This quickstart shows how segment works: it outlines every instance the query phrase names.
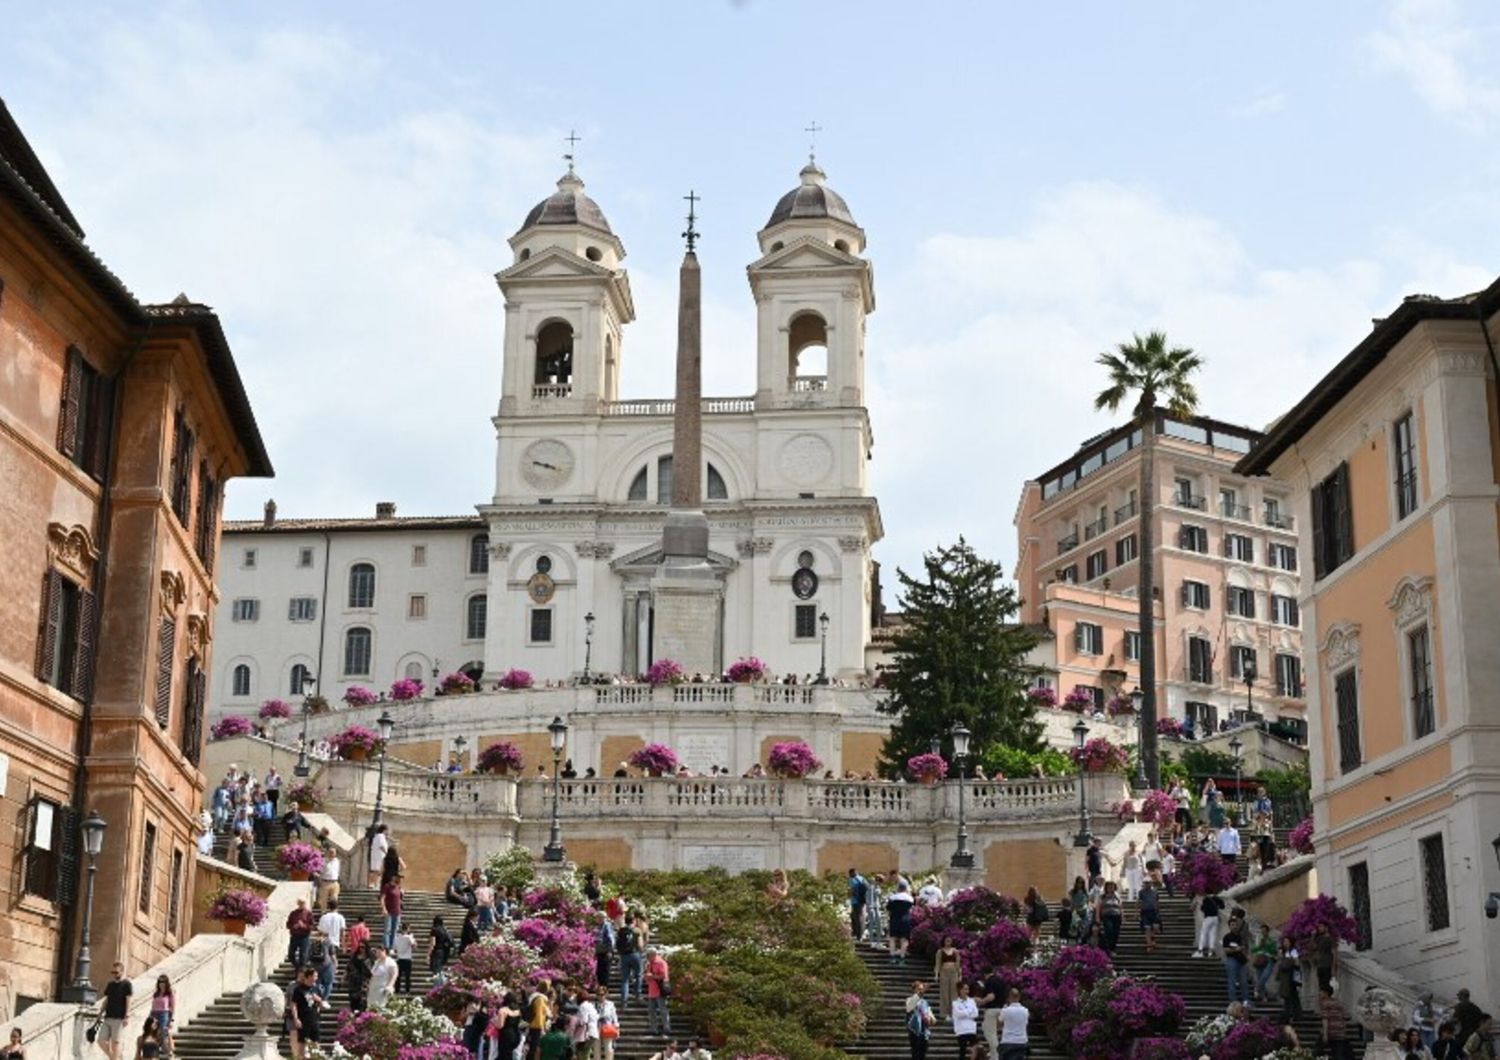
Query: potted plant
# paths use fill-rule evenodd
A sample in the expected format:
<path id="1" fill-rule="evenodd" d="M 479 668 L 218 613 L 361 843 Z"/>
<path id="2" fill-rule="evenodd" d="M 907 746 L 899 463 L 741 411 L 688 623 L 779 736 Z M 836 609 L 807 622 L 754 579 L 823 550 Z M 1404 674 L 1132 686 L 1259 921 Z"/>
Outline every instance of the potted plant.
<path id="1" fill-rule="evenodd" d="M 323 799 L 324 791 L 308 780 L 298 782 L 287 789 L 286 797 L 302 811 L 317 811 L 323 809 Z"/>
<path id="2" fill-rule="evenodd" d="M 264 721 L 278 720 L 290 718 L 292 713 L 290 705 L 279 699 L 273 698 L 265 701 L 261 706 L 258 713 L 259 718 Z"/>
<path id="3" fill-rule="evenodd" d="M 316 715 L 328 713 L 331 709 L 328 699 L 321 695 L 313 695 L 306 699 L 307 708 L 310 714 Z"/>
<path id="4" fill-rule="evenodd" d="M 499 687 L 504 690 L 522 690 L 531 688 L 534 684 L 534 679 L 532 674 L 524 669 L 513 668 L 506 671 L 499 680 Z"/>
<path id="5" fill-rule="evenodd" d="M 761 680 L 765 676 L 767 669 L 763 661 L 753 656 L 739 659 L 728 668 L 726 675 L 731 682 L 738 683 L 749 683 Z"/>
<path id="6" fill-rule="evenodd" d="M 1029 689 L 1027 693 L 1027 699 L 1032 706 L 1039 707 L 1053 708 L 1057 706 L 1057 697 L 1055 692 L 1051 687 L 1043 686 Z"/>
<path id="7" fill-rule="evenodd" d="M 1126 751 L 1103 737 L 1088 740 L 1081 748 L 1073 748 L 1070 753 L 1075 763 L 1082 772 L 1098 773 L 1123 770 L 1127 761 Z"/>
<path id="8" fill-rule="evenodd" d="M 500 775 L 520 774 L 523 768 L 523 757 L 518 747 L 513 742 L 501 741 L 492 744 L 483 749 L 478 757 L 476 765 L 479 772 Z"/>
<path id="9" fill-rule="evenodd" d="M 797 779 L 803 778 L 821 768 L 822 764 L 809 745 L 801 741 L 780 742 L 772 746 L 769 756 L 769 766 L 773 775 L 784 778 Z"/>
<path id="10" fill-rule="evenodd" d="M 934 785 L 948 774 L 948 763 L 940 754 L 929 752 L 912 756 L 906 763 L 907 773 L 923 784 Z"/>
<path id="11" fill-rule="evenodd" d="M 438 692 L 442 695 L 455 695 L 466 694 L 474 691 L 476 687 L 475 682 L 468 675 L 461 672 L 452 672 L 443 677 L 438 686 Z"/>
<path id="12" fill-rule="evenodd" d="M 355 685 L 347 689 L 342 698 L 347 707 L 353 708 L 367 706 L 378 702 L 379 696 L 372 690 L 359 685 Z"/>
<path id="13" fill-rule="evenodd" d="M 1314 818 L 1310 815 L 1300 822 L 1289 834 L 1288 843 L 1292 850 L 1298 854 L 1312 854 L 1314 850 Z"/>
<path id="14" fill-rule="evenodd" d="M 1282 934 L 1290 939 L 1304 953 L 1308 952 L 1315 936 L 1325 929 L 1334 940 L 1357 944 L 1360 937 L 1358 923 L 1332 895 L 1320 894 L 1301 902 L 1288 918 L 1282 928 Z"/>
<path id="15" fill-rule="evenodd" d="M 1183 738 L 1185 734 L 1185 726 L 1180 720 L 1170 717 L 1162 716 L 1157 718 L 1156 727 L 1158 735 L 1179 739 Z"/>
<path id="16" fill-rule="evenodd" d="M 256 926 L 264 921 L 268 908 L 266 901 L 249 889 L 229 887 L 226 883 L 207 897 L 207 918 L 222 923 L 226 934 L 243 935 L 247 926 Z"/>
<path id="17" fill-rule="evenodd" d="M 659 777 L 677 772 L 679 762 L 676 753 L 661 743 L 650 743 L 632 753 L 627 760 L 631 766 L 642 770 L 652 777 Z"/>
<path id="18" fill-rule="evenodd" d="M 1106 705 L 1106 712 L 1111 717 L 1116 717 L 1136 714 L 1135 706 L 1131 697 L 1127 695 L 1118 695 L 1111 698 Z"/>
<path id="19" fill-rule="evenodd" d="M 402 678 L 392 683 L 389 693 L 389 698 L 394 701 L 401 702 L 413 700 L 420 698 L 425 686 L 421 680 L 413 678 Z"/>
<path id="20" fill-rule="evenodd" d="M 653 688 L 665 685 L 674 685 L 680 683 L 686 678 L 682 666 L 670 659 L 665 658 L 654 661 L 645 675 L 646 680 Z"/>
<path id="21" fill-rule="evenodd" d="M 324 868 L 325 860 L 321 852 L 309 844 L 298 841 L 291 841 L 278 848 L 276 857 L 278 865 L 288 873 L 290 879 L 296 882 L 307 881 L 319 875 Z"/>
<path id="22" fill-rule="evenodd" d="M 364 726 L 352 725 L 332 737 L 329 741 L 330 748 L 340 758 L 352 761 L 363 761 L 372 753 L 378 750 L 382 742 L 377 732 Z"/>
<path id="23" fill-rule="evenodd" d="M 210 740 L 220 740 L 251 735 L 254 731 L 254 727 L 250 719 L 237 715 L 231 715 L 225 717 L 213 725 L 210 731 Z"/>

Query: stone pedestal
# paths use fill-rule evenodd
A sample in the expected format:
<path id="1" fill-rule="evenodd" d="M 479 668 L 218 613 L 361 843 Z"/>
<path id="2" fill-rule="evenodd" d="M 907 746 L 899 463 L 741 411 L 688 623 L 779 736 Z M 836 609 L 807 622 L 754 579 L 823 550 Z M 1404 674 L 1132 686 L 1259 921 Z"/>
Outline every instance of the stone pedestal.
<path id="1" fill-rule="evenodd" d="M 1374 1039 L 1366 1046 L 1365 1053 L 1366 1060 L 1400 1060 L 1405 1054 L 1391 1038 L 1392 1033 L 1407 1026 L 1408 1006 L 1401 1004 L 1392 992 L 1383 988 L 1373 988 L 1365 991 L 1356 998 L 1353 1006 L 1353 1013 L 1358 1023 L 1372 1033 Z"/>
<path id="2" fill-rule="evenodd" d="M 652 657 L 656 659 L 672 659 L 688 673 L 719 674 L 722 670 L 721 634 L 723 586 L 716 570 L 704 560 L 685 561 L 669 553 L 652 582 L 653 616 Z"/>
<path id="3" fill-rule="evenodd" d="M 286 1003 L 285 995 L 278 986 L 270 982 L 257 982 L 247 987 L 242 994 L 240 1002 L 241 1014 L 255 1029 L 234 1060 L 281 1060 L 277 1045 Z M 268 1029 L 274 1025 L 275 1032 Z"/>
<path id="4" fill-rule="evenodd" d="M 534 873 L 535 885 L 541 888 L 554 888 L 560 886 L 568 875 L 577 869 L 576 864 L 567 860 L 560 862 L 548 862 L 538 861 L 534 863 Z"/>

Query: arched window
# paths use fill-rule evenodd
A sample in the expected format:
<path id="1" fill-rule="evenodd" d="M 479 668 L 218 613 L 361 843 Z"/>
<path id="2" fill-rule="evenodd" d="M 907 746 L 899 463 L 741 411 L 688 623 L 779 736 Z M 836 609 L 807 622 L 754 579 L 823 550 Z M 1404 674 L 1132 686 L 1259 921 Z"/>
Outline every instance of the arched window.
<path id="1" fill-rule="evenodd" d="M 489 540 L 487 534 L 476 534 L 470 539 L 469 556 L 469 574 L 486 574 L 489 569 Z"/>
<path id="2" fill-rule="evenodd" d="M 371 672 L 372 642 L 372 633 L 368 627 L 352 627 L 346 633 L 344 649 L 344 673 L 348 676 L 369 676 Z"/>
<path id="3" fill-rule="evenodd" d="M 573 371 L 573 334 L 571 326 L 565 321 L 553 321 L 539 331 L 536 341 L 537 354 L 535 384 L 541 386 L 565 386 L 571 384 Z"/>
<path id="4" fill-rule="evenodd" d="M 827 364 L 827 323 L 821 316 L 814 312 L 805 312 L 793 318 L 789 326 L 789 376 L 794 382 L 794 388 L 810 390 L 822 389 L 826 382 Z M 799 385 L 796 380 L 806 381 Z"/>
<path id="5" fill-rule="evenodd" d="M 250 667 L 246 664 L 242 663 L 236 665 L 233 670 L 232 683 L 232 695 L 238 697 L 245 697 L 251 695 L 251 674 Z"/>
<path id="6" fill-rule="evenodd" d="M 288 691 L 290 695 L 299 696 L 303 695 L 303 686 L 305 681 L 310 674 L 308 667 L 300 662 L 291 666 L 289 677 Z"/>
<path id="7" fill-rule="evenodd" d="M 672 455 L 666 455 L 658 459 L 656 467 L 657 473 L 657 504 L 667 505 L 671 503 L 673 476 Z M 728 500 L 727 485 L 721 473 L 712 463 L 707 463 L 704 486 L 705 500 Z M 646 501 L 648 497 L 648 468 L 642 468 L 632 480 L 627 496 L 627 501 Z"/>
<path id="8" fill-rule="evenodd" d="M 727 484 L 718 470 L 709 462 L 706 469 L 705 495 L 707 500 L 728 500 Z"/>
<path id="9" fill-rule="evenodd" d="M 473 640 L 483 639 L 486 635 L 487 621 L 487 596 L 479 594 L 469 598 L 466 611 L 466 639 Z"/>
<path id="10" fill-rule="evenodd" d="M 404 678 L 412 680 L 422 680 L 424 673 L 423 663 L 414 660 L 407 663 L 404 668 Z"/>
<path id="11" fill-rule="evenodd" d="M 634 478 L 630 485 L 627 497 L 627 501 L 646 501 L 648 497 L 647 469 L 643 467 Z"/>
<path id="12" fill-rule="evenodd" d="M 368 563 L 357 563 L 350 567 L 348 604 L 349 608 L 373 608 L 375 599 L 376 575 L 374 566 Z"/>
<path id="13" fill-rule="evenodd" d="M 477 685 L 483 676 L 484 670 L 484 665 L 482 660 L 471 660 L 458 669 L 460 672 L 471 678 Z"/>
<path id="14" fill-rule="evenodd" d="M 657 503 L 663 505 L 670 505 L 672 498 L 673 476 L 673 458 L 670 454 L 657 459 Z"/>

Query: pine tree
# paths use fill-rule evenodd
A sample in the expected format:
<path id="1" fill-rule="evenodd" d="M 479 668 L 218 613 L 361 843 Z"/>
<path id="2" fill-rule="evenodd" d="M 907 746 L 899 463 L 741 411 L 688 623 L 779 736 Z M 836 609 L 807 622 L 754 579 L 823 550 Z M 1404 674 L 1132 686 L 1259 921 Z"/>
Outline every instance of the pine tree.
<path id="1" fill-rule="evenodd" d="M 1025 658 L 1037 639 L 1029 629 L 1013 624 L 1021 602 L 1014 587 L 1004 582 L 1000 565 L 982 557 L 960 536 L 957 544 L 924 554 L 925 580 L 917 580 L 898 568 L 904 624 L 894 638 L 894 664 L 884 672 L 889 696 L 880 709 L 897 717 L 883 750 L 883 770 L 889 775 L 898 775 L 909 757 L 930 750 L 932 741 L 939 740 L 946 758 L 951 752 L 950 730 L 960 721 L 971 731 L 970 762 L 979 759 L 988 748 L 998 744 L 1029 751 L 1040 750 L 1043 730 L 1025 693 L 1036 671 Z"/>

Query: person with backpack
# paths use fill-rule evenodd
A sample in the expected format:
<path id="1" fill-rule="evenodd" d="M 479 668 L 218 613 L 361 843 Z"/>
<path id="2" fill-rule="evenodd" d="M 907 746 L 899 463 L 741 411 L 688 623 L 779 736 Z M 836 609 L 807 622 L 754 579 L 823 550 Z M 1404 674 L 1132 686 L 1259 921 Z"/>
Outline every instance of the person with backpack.
<path id="1" fill-rule="evenodd" d="M 616 931 L 613 924 L 606 918 L 601 923 L 596 933 L 594 949 L 596 965 L 596 981 L 598 986 L 608 989 L 615 944 Z"/>
<path id="2" fill-rule="evenodd" d="M 864 922 L 869 890 L 868 883 L 855 867 L 848 870 L 848 886 L 851 934 L 853 939 L 857 941 L 863 937 Z"/>
<path id="3" fill-rule="evenodd" d="M 631 991 L 633 986 L 638 998 L 642 996 L 641 984 L 642 962 L 639 935 L 632 922 L 626 922 L 615 932 L 615 950 L 619 957 L 621 977 L 621 1006 L 628 1006 L 631 1001 Z"/>
<path id="4" fill-rule="evenodd" d="M 926 984 L 919 980 L 913 983 L 913 992 L 905 1001 L 906 1024 L 911 1060 L 925 1060 L 929 1043 L 936 1018 L 930 1005 L 925 998 Z"/>

